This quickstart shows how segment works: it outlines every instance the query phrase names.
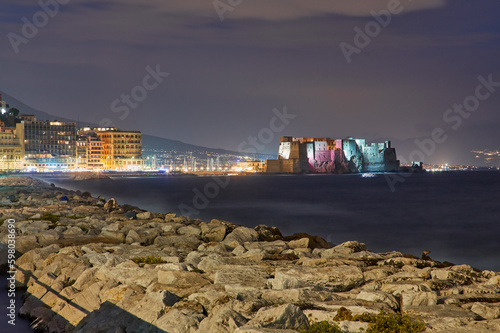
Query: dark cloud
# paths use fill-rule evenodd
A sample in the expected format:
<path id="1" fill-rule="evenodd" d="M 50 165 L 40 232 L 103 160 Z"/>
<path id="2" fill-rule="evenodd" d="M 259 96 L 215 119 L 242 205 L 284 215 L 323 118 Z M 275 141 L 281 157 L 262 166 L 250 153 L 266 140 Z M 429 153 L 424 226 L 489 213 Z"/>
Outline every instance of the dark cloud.
<path id="1" fill-rule="evenodd" d="M 364 136 L 368 139 L 389 138 L 396 142 L 400 155 L 408 155 L 415 148 L 414 139 L 427 137 L 436 126 L 450 129 L 450 138 L 429 157 L 429 161 L 453 160 L 459 162 L 473 160 L 468 147 L 493 146 L 500 136 L 487 125 L 499 123 L 500 90 L 494 94 L 455 132 L 443 120 L 443 112 L 475 91 L 478 76 L 491 74 L 500 82 L 500 24 L 497 20 L 500 4 L 489 1 L 400 1 L 405 9 L 364 48 L 347 63 L 338 44 L 342 42 L 354 44 L 355 27 L 364 28 L 373 18 L 368 13 L 386 8 L 389 1 L 274 1 L 245 1 L 220 21 L 211 1 L 94 1 L 72 0 L 27 43 L 19 46 L 19 53 L 14 53 L 6 36 L 10 32 L 21 33 L 23 15 L 30 19 L 41 8 L 32 2 L 7 0 L 0 5 L 0 31 L 5 38 L 0 53 L 1 89 L 30 105 L 56 115 L 97 122 L 109 117 L 121 128 L 136 128 L 144 132 L 196 144 L 233 149 L 249 135 L 255 135 L 268 124 L 274 107 L 281 109 L 285 105 L 297 116 L 281 134 L 300 136 Z M 141 83 L 148 67 L 157 65 L 171 74 L 122 120 L 111 108 L 111 102 Z M 275 140 L 266 150 L 275 153 L 277 144 Z"/>

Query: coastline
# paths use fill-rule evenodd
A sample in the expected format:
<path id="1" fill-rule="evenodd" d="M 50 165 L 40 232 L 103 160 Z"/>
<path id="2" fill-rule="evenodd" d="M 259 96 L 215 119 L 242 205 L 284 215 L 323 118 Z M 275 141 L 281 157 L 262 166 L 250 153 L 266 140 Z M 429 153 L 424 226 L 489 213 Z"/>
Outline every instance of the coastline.
<path id="1" fill-rule="evenodd" d="M 500 329 L 500 272 L 478 271 L 466 265 L 452 266 L 425 258 L 417 258 L 397 252 L 377 253 L 367 251 L 364 244 L 352 240 L 332 247 L 323 239 L 305 234 L 283 237 L 277 228 L 262 226 L 248 228 L 217 220 L 205 222 L 171 214 L 149 212 L 121 203 L 94 198 L 83 192 L 53 187 L 46 183 L 22 176 L 0 178 L 2 218 L 16 219 L 16 250 L 24 254 L 17 258 L 17 286 L 28 286 L 29 296 L 20 310 L 22 314 L 36 319 L 37 328 L 49 331 L 70 331 L 100 329 L 104 332 L 115 332 L 117 326 L 138 331 L 199 332 L 264 332 L 268 329 L 293 329 L 323 320 L 332 321 L 342 306 L 354 314 L 384 312 L 394 314 L 399 311 L 423 319 L 427 326 L 426 332 L 477 332 Z M 337 322 L 350 333 L 368 328 L 368 323 L 345 320 Z M 6 237 L 2 236 L 1 244 L 6 244 Z M 2 246 L 2 260 L 6 257 Z"/>

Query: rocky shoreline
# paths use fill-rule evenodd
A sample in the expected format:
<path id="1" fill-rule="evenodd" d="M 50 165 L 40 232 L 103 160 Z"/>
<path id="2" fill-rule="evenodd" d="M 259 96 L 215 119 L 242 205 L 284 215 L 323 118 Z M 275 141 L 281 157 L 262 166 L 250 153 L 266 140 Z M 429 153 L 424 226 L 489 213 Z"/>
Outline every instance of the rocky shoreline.
<path id="1" fill-rule="evenodd" d="M 500 332 L 500 272 L 474 270 L 471 266 L 436 262 L 425 256 L 418 258 L 398 252 L 376 253 L 368 251 L 363 243 L 351 240 L 334 247 L 319 237 L 300 234 L 284 237 L 277 228 L 262 226 L 249 228 L 218 220 L 208 222 L 175 215 L 149 212 L 110 199 L 94 198 L 89 193 L 58 188 L 29 177 L 1 177 L 0 182 L 0 263 L 6 271 L 8 231 L 6 219 L 15 219 L 17 261 L 16 285 L 20 288 L 27 288 L 27 297 L 19 313 L 33 319 L 34 328 L 43 332 L 191 332 L 204 333 L 227 332 L 254 333 L 302 332 L 322 321 L 338 325 L 342 332 L 376 332 L 369 320 L 354 320 L 350 317 L 404 314 L 425 325 L 414 332 Z"/>

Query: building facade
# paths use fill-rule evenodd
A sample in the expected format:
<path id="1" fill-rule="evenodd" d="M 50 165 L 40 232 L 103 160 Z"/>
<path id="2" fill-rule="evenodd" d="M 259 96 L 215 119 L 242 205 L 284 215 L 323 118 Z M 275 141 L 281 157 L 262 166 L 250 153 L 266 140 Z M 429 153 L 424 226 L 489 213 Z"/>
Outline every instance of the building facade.
<path id="1" fill-rule="evenodd" d="M 30 169 L 38 169 L 42 170 L 51 169 L 63 170 L 76 168 L 77 150 L 76 123 L 72 123 L 53 121 L 32 121 L 26 120 L 21 123 L 24 128 L 25 166 Z"/>
<path id="2" fill-rule="evenodd" d="M 280 142 L 278 160 L 267 160 L 264 168 L 265 172 L 306 173 L 339 173 L 376 172 L 397 171 L 399 168 L 399 162 L 396 158 L 396 154 L 395 149 L 391 147 L 390 140 L 383 143 L 374 143 L 367 145 L 364 139 L 356 139 L 350 138 L 342 139 L 281 137 Z"/>
<path id="3" fill-rule="evenodd" d="M 126 170 L 139 170 L 143 168 L 142 149 L 142 136 L 141 132 L 135 131 L 106 130 L 108 131 L 96 131 L 97 136 L 102 142 L 103 149 L 102 153 L 103 169 L 108 170 L 117 170 L 121 171 Z"/>
<path id="4" fill-rule="evenodd" d="M 0 127 L 0 170 L 5 171 L 21 171 L 24 167 L 24 147 L 22 137 L 22 128 L 21 124 L 16 124 L 16 127 Z"/>

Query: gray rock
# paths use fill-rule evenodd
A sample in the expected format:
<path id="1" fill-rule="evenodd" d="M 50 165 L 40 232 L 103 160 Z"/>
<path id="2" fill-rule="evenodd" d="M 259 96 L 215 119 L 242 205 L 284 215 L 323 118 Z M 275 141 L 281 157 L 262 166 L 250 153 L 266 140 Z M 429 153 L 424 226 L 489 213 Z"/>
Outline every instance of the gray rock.
<path id="1" fill-rule="evenodd" d="M 252 287 L 259 288 L 265 288 L 269 274 L 263 269 L 258 267 L 240 266 L 229 266 L 216 271 L 214 283 L 222 285 L 236 285 Z"/>
<path id="2" fill-rule="evenodd" d="M 271 281 L 273 289 L 286 289 L 318 286 L 329 289 L 333 291 L 344 291 L 349 290 L 363 283 L 364 279 L 361 269 L 357 267 L 348 266 L 328 267 L 306 267 L 296 266 L 298 267 L 282 268 L 277 268 L 275 274 L 275 278 Z"/>
<path id="3" fill-rule="evenodd" d="M 60 234 L 55 230 L 45 230 L 47 231 L 40 232 L 37 237 L 38 241 L 41 246 L 47 246 L 53 244 L 59 240 L 60 238 Z"/>
<path id="4" fill-rule="evenodd" d="M 224 240 L 224 243 L 229 245 L 234 242 L 241 245 L 245 243 L 246 242 L 254 242 L 258 240 L 258 233 L 254 230 L 250 228 L 244 227 L 237 227 L 237 228 L 232 231 L 232 232 L 228 234 Z"/>
<path id="5" fill-rule="evenodd" d="M 223 309 L 218 311 L 214 314 L 206 318 L 201 322 L 199 326 L 198 333 L 230 333 L 234 332 L 237 328 L 245 324 L 248 320 L 240 314 L 232 309 L 228 308 Z"/>
<path id="6" fill-rule="evenodd" d="M 155 325 L 160 329 L 169 333 L 192 333 L 198 329 L 199 323 L 206 317 L 202 315 L 195 313 L 186 313 L 177 309 L 173 309 L 164 315 L 156 321 Z"/>
<path id="7" fill-rule="evenodd" d="M 361 300 L 366 301 L 377 303 L 384 303 L 391 308 L 391 309 L 396 310 L 399 308 L 399 304 L 395 297 L 388 293 L 387 293 L 380 291 L 361 291 L 356 297 L 357 300 Z"/>
<path id="8" fill-rule="evenodd" d="M 479 303 L 474 303 L 471 308 L 470 310 L 485 319 L 496 319 L 500 318 L 500 306 L 499 304 Z"/>
<path id="9" fill-rule="evenodd" d="M 198 227 L 194 225 L 190 225 L 186 226 L 183 226 L 178 229 L 177 228 L 177 233 L 181 235 L 187 235 L 200 236 L 201 234 L 201 229 Z"/>
<path id="10" fill-rule="evenodd" d="M 288 242 L 288 244 L 289 248 L 293 249 L 300 248 L 308 248 L 309 246 L 309 238 L 300 238 L 302 239 L 293 240 Z"/>
<path id="11" fill-rule="evenodd" d="M 136 218 L 139 220 L 149 220 L 151 217 L 151 212 L 142 212 L 137 214 L 136 213 Z"/>
<path id="12" fill-rule="evenodd" d="M 118 210 L 119 208 L 119 206 L 114 198 L 110 198 L 104 205 L 104 209 L 106 212 L 110 212 L 114 210 Z"/>
<path id="13" fill-rule="evenodd" d="M 201 234 L 202 238 L 209 242 L 222 242 L 224 239 L 226 235 L 227 227 L 223 224 L 216 220 L 211 221 L 213 222 L 207 224 L 207 223 L 203 222 L 200 224 L 201 230 Z"/>
<path id="14" fill-rule="evenodd" d="M 253 319 L 248 322 L 244 327 L 256 327 L 280 329 L 289 329 L 306 328 L 310 326 L 307 318 L 299 307 L 291 304 L 286 304 L 276 307 L 268 307 L 259 309 L 259 310 Z"/>
<path id="15" fill-rule="evenodd" d="M 277 241 L 267 242 L 246 242 L 244 243 L 244 247 L 248 250 L 262 250 L 270 254 L 278 254 L 287 249 L 288 247 L 286 243 L 284 241 L 280 240 L 275 240 Z"/>
<path id="16" fill-rule="evenodd" d="M 160 236 L 155 238 L 154 243 L 155 245 L 168 246 L 193 250 L 196 250 L 202 242 L 195 236 L 191 235 L 173 235 L 171 236 Z"/>
<path id="17" fill-rule="evenodd" d="M 404 312 L 408 307 L 415 306 L 431 306 L 437 304 L 437 294 L 434 292 L 427 292 L 422 291 L 418 292 L 405 292 L 401 293 L 401 307 Z"/>

